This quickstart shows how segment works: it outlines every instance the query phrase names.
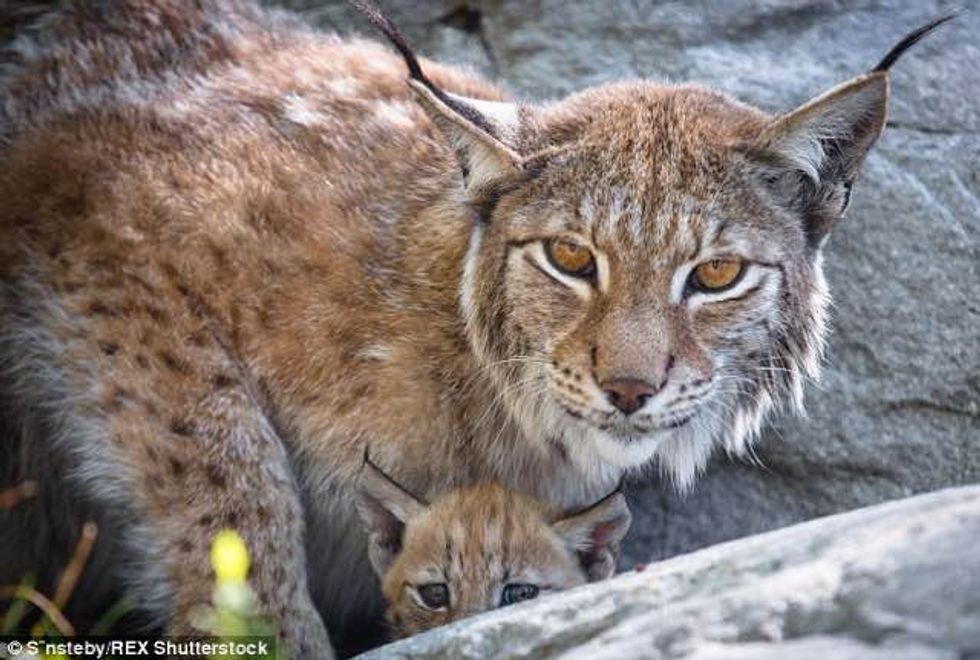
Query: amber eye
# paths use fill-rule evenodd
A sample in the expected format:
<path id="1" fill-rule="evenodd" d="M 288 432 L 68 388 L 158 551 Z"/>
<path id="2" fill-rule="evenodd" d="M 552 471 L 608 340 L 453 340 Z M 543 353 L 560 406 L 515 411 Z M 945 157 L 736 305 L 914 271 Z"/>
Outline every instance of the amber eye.
<path id="1" fill-rule="evenodd" d="M 575 242 L 564 239 L 554 239 L 549 241 L 546 246 L 547 255 L 552 264 L 561 272 L 572 276 L 584 278 L 591 278 L 595 271 L 595 259 L 589 249 Z"/>
<path id="2" fill-rule="evenodd" d="M 719 291 L 734 285 L 738 280 L 744 269 L 744 263 L 741 259 L 733 258 L 731 259 L 715 259 L 702 263 L 694 269 L 692 281 L 696 289 L 704 291 Z"/>
<path id="3" fill-rule="evenodd" d="M 417 592 L 423 604 L 430 609 L 435 610 L 441 609 L 447 607 L 449 603 L 449 591 L 448 586 L 444 583 L 428 583 L 417 586 Z"/>

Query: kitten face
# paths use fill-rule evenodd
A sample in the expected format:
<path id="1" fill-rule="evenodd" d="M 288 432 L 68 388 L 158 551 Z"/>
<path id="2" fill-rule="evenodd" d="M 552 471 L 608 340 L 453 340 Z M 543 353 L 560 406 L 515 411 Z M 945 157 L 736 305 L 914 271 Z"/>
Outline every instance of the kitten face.
<path id="1" fill-rule="evenodd" d="M 485 487 L 455 493 L 434 503 L 430 509 L 407 521 L 400 552 L 383 578 L 383 590 L 387 603 L 387 618 L 397 636 L 410 635 L 478 613 L 586 583 L 587 577 L 575 555 L 551 527 L 543 512 L 530 501 L 497 488 Z"/>
<path id="2" fill-rule="evenodd" d="M 482 612 L 612 576 L 619 545 L 630 525 L 630 516 L 623 494 L 616 492 L 580 512 L 560 516 L 537 501 L 493 483 L 450 491 L 427 505 L 409 494 L 367 460 L 359 483 L 357 508 L 369 533 L 369 557 L 380 580 L 387 605 L 386 616 L 395 636 L 406 636 Z"/>
<path id="3" fill-rule="evenodd" d="M 478 228 L 464 286 L 482 294 L 472 296 L 471 327 L 486 360 L 494 365 L 509 404 L 526 421 L 529 437 L 547 437 L 587 464 L 597 453 L 604 462 L 630 468 L 659 455 L 682 484 L 692 478 L 716 439 L 725 434 L 730 448 L 737 450 L 782 389 L 798 394 L 803 375 L 816 373 L 826 300 L 817 251 L 808 246 L 804 222 L 786 205 L 764 167 L 746 157 L 744 147 L 765 129 L 764 115 L 707 91 L 633 84 L 595 91 L 538 116 L 535 149 L 563 140 L 569 146 L 543 160 L 534 173 L 502 194 L 487 222 Z"/>

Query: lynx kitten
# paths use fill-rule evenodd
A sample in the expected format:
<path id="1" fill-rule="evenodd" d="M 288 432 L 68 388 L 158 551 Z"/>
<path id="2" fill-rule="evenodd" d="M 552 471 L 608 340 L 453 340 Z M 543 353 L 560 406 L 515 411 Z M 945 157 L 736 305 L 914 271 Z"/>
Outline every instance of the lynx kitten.
<path id="1" fill-rule="evenodd" d="M 541 503 L 496 484 L 482 484 L 450 491 L 426 505 L 368 461 L 358 489 L 358 509 L 368 530 L 370 561 L 380 579 L 387 604 L 386 618 L 395 636 L 414 634 L 477 613 L 612 576 L 619 545 L 631 522 L 624 495 L 617 491 L 584 510 L 560 517 Z"/>

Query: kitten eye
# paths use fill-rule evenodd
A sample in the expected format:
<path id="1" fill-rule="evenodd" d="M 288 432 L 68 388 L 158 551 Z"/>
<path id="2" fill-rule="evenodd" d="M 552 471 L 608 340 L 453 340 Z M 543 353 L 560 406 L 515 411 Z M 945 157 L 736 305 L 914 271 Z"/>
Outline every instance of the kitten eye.
<path id="1" fill-rule="evenodd" d="M 539 587 L 531 584 L 507 584 L 504 589 L 501 598 L 501 606 L 510 605 L 522 601 L 533 599 L 537 597 L 539 593 Z"/>
<path id="2" fill-rule="evenodd" d="M 549 260 L 556 269 L 565 274 L 581 278 L 591 278 L 595 271 L 595 260 L 590 250 L 581 244 L 565 239 L 551 239 L 546 244 L 546 252 Z"/>
<path id="3" fill-rule="evenodd" d="M 442 609 L 448 606 L 449 602 L 449 591 L 448 586 L 444 583 L 430 583 L 419 585 L 416 590 L 423 604 L 430 609 L 435 610 Z"/>
<path id="4" fill-rule="evenodd" d="M 703 291 L 719 291 L 731 287 L 737 282 L 744 270 L 744 260 L 737 258 L 729 259 L 715 259 L 707 261 L 697 266 L 692 273 L 692 283 L 695 289 Z"/>

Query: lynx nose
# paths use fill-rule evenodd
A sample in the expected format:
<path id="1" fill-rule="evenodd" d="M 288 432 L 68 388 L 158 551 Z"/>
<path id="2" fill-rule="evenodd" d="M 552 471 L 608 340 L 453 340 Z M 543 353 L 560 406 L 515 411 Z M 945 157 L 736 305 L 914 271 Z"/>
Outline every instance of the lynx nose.
<path id="1" fill-rule="evenodd" d="M 622 378 L 606 381 L 600 385 L 611 404 L 628 416 L 642 407 L 656 392 L 655 387 L 643 380 L 631 378 Z"/>

